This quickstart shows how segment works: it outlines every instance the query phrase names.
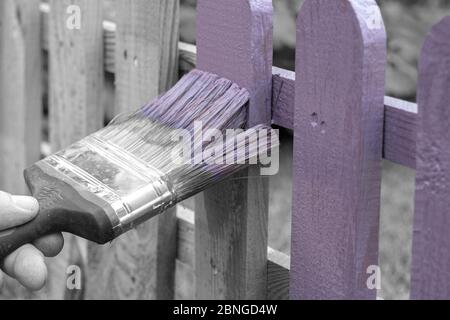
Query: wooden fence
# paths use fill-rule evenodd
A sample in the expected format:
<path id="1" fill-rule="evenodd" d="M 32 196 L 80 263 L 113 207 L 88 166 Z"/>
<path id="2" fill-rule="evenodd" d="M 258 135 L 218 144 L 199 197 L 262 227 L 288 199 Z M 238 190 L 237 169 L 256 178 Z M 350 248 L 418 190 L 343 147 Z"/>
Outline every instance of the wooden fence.
<path id="1" fill-rule="evenodd" d="M 426 41 L 421 58 L 417 105 L 385 96 L 386 34 L 379 9 L 374 0 L 306 0 L 298 16 L 296 73 L 272 67 L 272 4 L 270 0 L 197 0 L 197 47 L 178 42 L 179 0 L 117 0 L 117 23 L 103 21 L 102 0 L 50 0 L 48 4 L 35 0 L 1 0 L 0 7 L 0 188 L 13 193 L 26 193 L 21 171 L 45 154 L 63 147 L 100 128 L 105 118 L 138 107 L 175 83 L 180 74 L 196 67 L 231 79 L 250 91 L 250 124 L 271 123 L 294 131 L 294 160 L 291 258 L 267 246 L 269 189 L 265 178 L 230 180 L 198 196 L 194 211 L 178 208 L 149 222 L 103 248 L 67 235 L 65 249 L 58 259 L 49 262 L 51 276 L 47 288 L 37 295 L 42 298 L 95 299 L 104 298 L 151 299 L 170 298 L 255 299 L 374 299 L 377 291 L 367 287 L 368 267 L 378 264 L 380 188 L 382 158 L 417 170 L 411 297 L 417 299 L 450 298 L 450 104 L 450 16 L 435 26 Z M 83 268 L 83 290 L 74 292 L 65 290 L 66 267 L 74 263 Z M 105 109 L 104 92 L 114 74 L 115 104 Z M 80 8 L 81 28 L 69 28 L 66 21 Z M 48 100 L 48 118 L 42 111 L 42 95 Z M 250 168 L 237 176 L 254 175 Z M 180 287 L 187 284 L 188 289 L 181 293 Z"/>

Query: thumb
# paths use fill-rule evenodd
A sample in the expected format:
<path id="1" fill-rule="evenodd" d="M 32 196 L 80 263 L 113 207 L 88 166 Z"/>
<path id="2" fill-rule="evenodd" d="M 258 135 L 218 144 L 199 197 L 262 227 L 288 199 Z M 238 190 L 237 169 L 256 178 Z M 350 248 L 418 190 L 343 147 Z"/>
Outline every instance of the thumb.
<path id="1" fill-rule="evenodd" d="M 0 191 L 0 231 L 5 230 L 22 225 L 31 220 L 36 216 L 39 210 L 39 205 L 36 199 L 31 197 L 23 196 L 13 196 L 7 193 Z"/>

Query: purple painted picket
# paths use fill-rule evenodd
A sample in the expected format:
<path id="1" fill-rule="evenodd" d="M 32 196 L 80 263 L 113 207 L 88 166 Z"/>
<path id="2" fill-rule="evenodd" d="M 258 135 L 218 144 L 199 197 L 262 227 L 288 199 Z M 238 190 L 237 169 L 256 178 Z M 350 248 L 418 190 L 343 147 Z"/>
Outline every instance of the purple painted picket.
<path id="1" fill-rule="evenodd" d="M 262 299 L 266 298 L 267 282 L 268 187 L 267 180 L 259 177 L 253 177 L 247 181 L 246 177 L 259 175 L 258 168 L 251 168 L 240 173 L 233 179 L 209 190 L 196 199 L 195 233 L 196 241 L 196 297 L 200 299 Z M 226 78 L 249 90 L 250 97 L 248 126 L 262 123 L 269 124 L 271 120 L 272 41 L 273 26 L 272 21 L 273 9 L 271 0 L 199 0 L 197 7 L 197 60 L 199 69 L 214 73 Z"/>
<path id="2" fill-rule="evenodd" d="M 272 43 L 273 23 L 272 19 L 273 9 L 271 0 L 231 0 L 226 2 L 219 0 L 199 0 L 197 7 L 197 65 L 199 69 L 203 69 L 229 79 L 241 86 L 248 89 L 251 93 L 251 101 L 249 126 L 271 122 L 271 88 L 273 47 Z"/>
<path id="3" fill-rule="evenodd" d="M 417 164 L 415 217 L 413 237 L 412 288 L 411 299 L 450 299 L 450 293 L 450 17 L 447 17 L 433 28 L 424 45 L 420 62 L 418 95 L 419 117 L 419 125 L 417 139 Z"/>
<path id="4" fill-rule="evenodd" d="M 374 0 L 306 0 L 299 14 L 297 29 L 297 44 L 295 122 L 295 134 L 292 236 L 291 299 L 335 299 L 352 298 L 371 299 L 376 296 L 376 290 L 369 290 L 366 283 L 369 276 L 366 272 L 370 265 L 378 265 L 378 243 L 382 146 L 383 108 L 386 55 L 386 34 L 379 9 Z"/>

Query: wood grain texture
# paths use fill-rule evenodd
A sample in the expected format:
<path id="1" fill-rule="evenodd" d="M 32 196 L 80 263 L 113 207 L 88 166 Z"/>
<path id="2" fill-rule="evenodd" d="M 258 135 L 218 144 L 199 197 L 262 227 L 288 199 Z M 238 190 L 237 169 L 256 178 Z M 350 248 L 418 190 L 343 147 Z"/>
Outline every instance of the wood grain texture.
<path id="1" fill-rule="evenodd" d="M 133 111 L 153 99 L 176 81 L 177 73 L 178 16 L 179 8 L 178 0 L 125 0 L 116 2 L 118 15 L 115 63 L 116 75 L 116 113 Z M 87 299 L 173 299 L 176 247 L 176 225 L 175 208 L 153 219 L 115 240 L 111 245 L 103 247 L 92 245 L 89 251 L 89 286 L 86 293 Z"/>
<path id="2" fill-rule="evenodd" d="M 194 279 L 194 255 L 195 250 L 194 246 L 195 236 L 194 213 L 186 209 L 179 209 L 177 214 L 178 218 L 177 239 L 177 269 L 178 277 L 175 289 L 177 298 L 182 299 L 195 299 L 193 287 Z M 290 260 L 287 255 L 267 247 L 268 262 L 267 260 L 267 299 L 272 300 L 285 300 L 289 299 L 289 276 Z"/>
<path id="3" fill-rule="evenodd" d="M 299 14 L 297 29 L 297 71 L 296 92 L 292 236 L 291 277 L 291 299 L 375 299 L 377 290 L 369 290 L 366 286 L 368 265 L 378 265 L 378 237 L 382 148 L 383 106 L 386 53 L 386 36 L 379 9 L 374 0 L 306 0 Z M 372 21 L 381 21 L 375 28 Z"/>
<path id="4" fill-rule="evenodd" d="M 101 107 L 103 84 L 103 49 L 102 16 L 102 2 L 98 0 L 93 1 L 83 0 L 72 1 L 68 0 L 58 1 L 50 1 L 52 10 L 49 23 L 50 72 L 49 76 L 50 80 L 50 138 L 53 152 L 63 148 L 97 130 L 103 126 L 103 111 Z M 82 20 L 81 30 L 72 30 L 67 27 L 67 8 L 74 4 L 81 8 Z"/>
<path id="5" fill-rule="evenodd" d="M 416 150 L 415 146 L 416 136 L 417 110 L 416 104 L 402 100 L 389 97 L 385 97 L 384 158 L 399 164 L 415 169 L 415 154 Z M 282 127 L 293 130 L 294 124 L 295 72 L 273 67 L 272 105 L 272 114 L 273 124 Z M 105 71 L 111 73 L 115 73 L 115 50 L 116 24 L 105 20 L 104 25 L 105 57 Z M 196 46 L 179 42 L 179 62 L 180 72 L 184 74 L 196 67 Z M 49 7 L 47 4 L 41 4 L 41 8 L 43 15 L 43 24 L 45 29 Z M 43 47 L 46 48 L 46 38 L 44 33 Z"/>
<path id="6" fill-rule="evenodd" d="M 421 56 L 419 70 L 418 104 L 419 108 L 419 122 L 417 142 L 417 165 L 415 211 L 413 243 L 411 294 L 411 299 L 450 299 L 450 235 L 449 231 L 450 223 L 449 217 L 450 199 L 450 104 L 450 15 L 434 27 L 425 42 Z"/>
<path id="7" fill-rule="evenodd" d="M 116 2 L 117 20 L 116 45 L 115 49 L 116 73 L 116 113 L 127 112 L 132 112 L 159 94 L 160 90 L 159 73 L 160 75 L 161 25 L 161 6 L 159 0 L 154 1 L 136 0 L 125 0 Z"/>
<path id="8" fill-rule="evenodd" d="M 295 72 L 285 70 L 273 67 L 273 74 L 272 107 L 273 124 L 292 130 L 294 127 L 294 117 L 295 83 Z"/>
<path id="9" fill-rule="evenodd" d="M 40 151 L 42 106 L 41 86 L 42 64 L 40 45 L 40 24 L 39 1 L 33 0 L 29 1 L 23 0 L 7 0 L 0 3 L 0 134 L 0 189 L 13 193 L 24 194 L 28 193 L 23 177 L 23 169 L 40 159 Z"/>
<path id="10" fill-rule="evenodd" d="M 252 168 L 238 174 L 228 181 L 207 191 L 196 199 L 196 299 L 266 299 L 267 284 L 268 182 L 259 176 L 258 168 Z M 197 61 L 199 69 L 214 73 L 226 78 L 249 90 L 250 94 L 249 117 L 249 126 L 261 123 L 270 123 L 271 116 L 272 42 L 272 2 L 267 0 L 234 0 L 230 1 L 214 0 L 200 0 L 197 5 Z"/>
<path id="11" fill-rule="evenodd" d="M 384 130 L 383 157 L 388 160 L 408 167 L 415 170 L 416 162 L 416 146 L 417 114 L 417 104 L 389 97 L 385 97 L 384 126 Z"/>
<path id="12" fill-rule="evenodd" d="M 268 255 L 268 284 L 267 291 L 269 300 L 289 300 L 290 276 L 289 272 L 290 266 L 290 257 L 282 253 L 269 248 Z"/>
<path id="13" fill-rule="evenodd" d="M 49 132 L 52 152 L 62 149 L 96 131 L 103 126 L 104 111 L 102 107 L 103 77 L 103 30 L 102 25 L 103 9 L 102 0 L 51 0 L 49 3 L 52 9 L 49 15 L 48 26 L 49 66 Z M 86 267 L 86 253 L 87 241 L 66 233 L 64 251 L 55 259 L 48 262 L 50 278 L 47 285 L 52 295 L 50 299 L 62 299 L 66 297 L 77 297 L 79 292 L 66 292 L 66 270 L 69 265 L 78 265 L 84 272 Z M 80 29 L 74 29 L 68 28 L 67 22 L 71 14 L 67 9 L 73 5 L 79 6 L 81 15 L 81 24 Z"/>
<path id="14" fill-rule="evenodd" d="M 133 111 L 138 107 L 171 87 L 178 74 L 177 46 L 178 42 L 179 1 L 173 0 L 168 1 L 156 0 L 125 0 L 117 2 L 118 24 L 116 34 L 115 61 L 116 69 L 116 100 L 118 112 Z"/>

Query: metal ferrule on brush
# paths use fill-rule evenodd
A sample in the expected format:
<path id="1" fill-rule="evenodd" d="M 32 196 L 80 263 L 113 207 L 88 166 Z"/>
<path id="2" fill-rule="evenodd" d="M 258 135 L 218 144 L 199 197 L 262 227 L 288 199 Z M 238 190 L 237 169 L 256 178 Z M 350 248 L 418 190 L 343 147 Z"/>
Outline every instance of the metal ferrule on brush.
<path id="1" fill-rule="evenodd" d="M 163 172 L 147 164 L 129 152 L 120 147 L 100 138 L 94 134 L 64 150 L 43 160 L 42 163 L 52 168 L 90 193 L 103 200 L 110 206 L 110 218 L 115 236 L 116 237 L 130 230 L 144 221 L 162 213 L 175 204 L 176 196 L 171 183 Z"/>

